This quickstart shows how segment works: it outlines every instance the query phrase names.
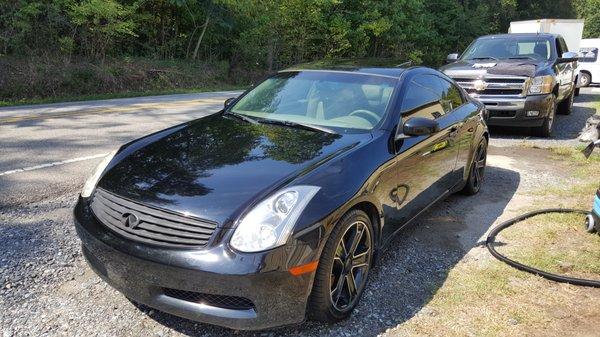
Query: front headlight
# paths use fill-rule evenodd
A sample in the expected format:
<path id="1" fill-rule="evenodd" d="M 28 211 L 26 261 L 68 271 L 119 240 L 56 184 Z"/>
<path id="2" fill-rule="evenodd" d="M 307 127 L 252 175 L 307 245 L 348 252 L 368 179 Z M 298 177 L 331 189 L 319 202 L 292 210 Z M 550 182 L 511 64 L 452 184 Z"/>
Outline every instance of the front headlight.
<path id="1" fill-rule="evenodd" d="M 282 190 L 262 201 L 243 217 L 235 231 L 231 239 L 230 243 L 233 248 L 239 251 L 246 252 L 256 252 L 265 250 L 280 246 L 286 243 L 296 221 L 306 206 L 313 197 L 319 191 L 320 187 L 312 186 L 293 186 Z"/>
<path id="2" fill-rule="evenodd" d="M 95 169 L 93 174 L 87 179 L 82 190 L 81 195 L 82 197 L 86 198 L 90 197 L 94 190 L 98 181 L 103 173 L 107 166 L 116 154 L 117 152 L 116 150 L 109 153 L 98 165 Z"/>
<path id="3" fill-rule="evenodd" d="M 547 94 L 553 91 L 554 78 L 550 75 L 546 76 L 542 76 L 534 77 L 530 82 L 528 90 L 528 94 Z"/>

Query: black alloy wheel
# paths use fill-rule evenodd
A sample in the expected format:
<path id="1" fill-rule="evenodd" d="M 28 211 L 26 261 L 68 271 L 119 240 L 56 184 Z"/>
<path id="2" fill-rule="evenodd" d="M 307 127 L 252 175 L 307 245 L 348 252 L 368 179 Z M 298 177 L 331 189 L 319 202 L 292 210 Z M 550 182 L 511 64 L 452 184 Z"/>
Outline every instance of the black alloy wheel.
<path id="1" fill-rule="evenodd" d="M 371 243 L 371 234 L 365 223 L 359 220 L 353 223 L 347 228 L 336 249 L 330 275 L 330 295 L 333 306 L 339 311 L 343 311 L 354 304 L 358 297 L 358 290 L 364 286 L 369 267 L 369 263 L 372 250 Z"/>
<path id="2" fill-rule="evenodd" d="M 487 141 L 484 137 L 479 144 L 474 154 L 472 163 L 471 163 L 469 175 L 467 182 L 462 192 L 467 195 L 473 195 L 478 193 L 482 186 L 484 181 L 484 175 L 486 166 L 487 158 Z"/>
<path id="3" fill-rule="evenodd" d="M 334 322 L 342 320 L 348 317 L 356 306 L 366 285 L 373 258 L 374 248 L 374 241 L 373 228 L 369 216 L 361 210 L 354 209 L 344 215 L 332 232 L 322 252 L 315 278 L 308 308 L 308 316 L 312 319 L 325 322 Z"/>

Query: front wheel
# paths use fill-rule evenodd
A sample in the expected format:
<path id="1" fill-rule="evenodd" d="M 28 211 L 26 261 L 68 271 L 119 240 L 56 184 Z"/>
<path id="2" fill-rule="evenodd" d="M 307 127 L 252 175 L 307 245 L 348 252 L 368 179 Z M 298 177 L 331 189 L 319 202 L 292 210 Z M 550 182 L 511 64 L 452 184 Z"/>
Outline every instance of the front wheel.
<path id="1" fill-rule="evenodd" d="M 553 95 L 551 98 L 551 101 L 548 107 L 548 112 L 546 117 L 540 127 L 534 128 L 534 134 L 541 137 L 550 137 L 552 133 L 553 129 L 556 112 L 557 105 L 556 100 L 556 96 Z"/>
<path id="2" fill-rule="evenodd" d="M 559 102 L 558 107 L 557 109 L 558 113 L 564 115 L 570 115 L 573 109 L 573 105 L 576 88 L 573 88 L 571 94 L 560 103 Z"/>
<path id="3" fill-rule="evenodd" d="M 486 164 L 487 158 L 487 141 L 484 137 L 480 142 L 474 154 L 470 167 L 469 175 L 467 179 L 467 182 L 461 193 L 467 195 L 473 195 L 477 194 L 480 190 L 483 183 Z"/>
<path id="4" fill-rule="evenodd" d="M 356 306 L 363 292 L 372 263 L 374 246 L 372 222 L 364 211 L 358 210 L 352 210 L 342 217 L 332 232 L 326 244 L 321 256 L 308 306 L 308 315 L 311 319 L 324 322 L 334 322 L 342 320 L 348 317 Z"/>

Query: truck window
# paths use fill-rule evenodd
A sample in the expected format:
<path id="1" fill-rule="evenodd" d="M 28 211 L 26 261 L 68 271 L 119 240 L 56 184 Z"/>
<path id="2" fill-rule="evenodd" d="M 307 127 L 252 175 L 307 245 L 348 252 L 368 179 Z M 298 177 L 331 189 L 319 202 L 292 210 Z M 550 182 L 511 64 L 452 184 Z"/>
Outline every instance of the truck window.
<path id="1" fill-rule="evenodd" d="M 590 63 L 596 62 L 598 59 L 598 53 L 599 49 L 597 48 L 580 48 L 579 54 L 580 54 L 579 62 Z"/>

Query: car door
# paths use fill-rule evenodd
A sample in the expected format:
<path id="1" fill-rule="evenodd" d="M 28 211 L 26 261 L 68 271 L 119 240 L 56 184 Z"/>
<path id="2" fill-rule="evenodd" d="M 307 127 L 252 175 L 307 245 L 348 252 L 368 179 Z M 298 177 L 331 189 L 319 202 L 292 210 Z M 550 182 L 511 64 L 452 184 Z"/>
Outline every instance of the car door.
<path id="1" fill-rule="evenodd" d="M 392 193 L 397 205 L 399 217 L 398 222 L 383 229 L 388 237 L 417 215 L 429 205 L 445 194 L 454 184 L 454 172 L 458 151 L 456 139 L 458 128 L 458 123 L 445 105 L 443 98 L 443 86 L 439 77 L 432 74 L 418 74 L 405 80 L 403 91 L 399 129 L 403 122 L 411 118 L 420 117 L 436 120 L 439 124 L 440 131 L 427 136 L 404 137 L 396 142 L 397 186 Z"/>
<path id="2" fill-rule="evenodd" d="M 470 157 L 470 152 L 474 133 L 480 120 L 479 111 L 478 106 L 469 101 L 466 96 L 466 93 L 450 80 L 445 78 L 440 78 L 440 82 L 442 87 L 442 105 L 446 112 L 447 124 L 452 125 L 451 129 L 455 131 L 449 133 L 449 140 L 453 146 L 457 147 L 458 154 L 453 173 L 448 176 L 448 183 L 445 185 L 451 187 L 463 181 L 465 167 L 467 167 Z"/>
<path id="3" fill-rule="evenodd" d="M 575 68 L 575 62 L 565 62 L 563 63 L 559 63 L 554 66 L 557 74 L 557 79 L 559 86 L 558 95 L 558 99 L 561 100 L 570 94 L 574 84 Z M 563 53 L 568 51 L 567 45 L 562 37 L 557 37 L 555 43 L 557 51 L 557 57 L 561 57 Z"/>

